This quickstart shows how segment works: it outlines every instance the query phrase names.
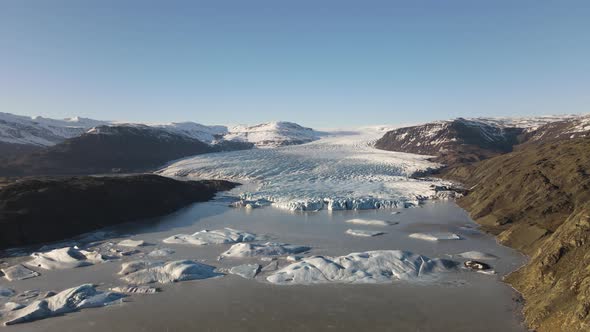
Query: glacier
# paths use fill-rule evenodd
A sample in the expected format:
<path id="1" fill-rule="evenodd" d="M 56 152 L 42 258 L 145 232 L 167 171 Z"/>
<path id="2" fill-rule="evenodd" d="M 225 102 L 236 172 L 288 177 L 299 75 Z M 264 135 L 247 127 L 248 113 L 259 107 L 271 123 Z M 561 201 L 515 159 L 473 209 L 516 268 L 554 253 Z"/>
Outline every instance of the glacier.
<path id="1" fill-rule="evenodd" d="M 321 138 L 306 144 L 285 146 L 267 149 L 261 149 L 216 153 L 191 157 L 173 163 L 156 172 L 165 176 L 195 179 L 226 179 L 251 184 L 245 187 L 255 190 L 239 189 L 238 197 L 254 207 L 256 202 L 271 202 L 273 206 L 294 211 L 343 210 L 354 210 L 413 207 L 419 205 L 423 200 L 436 198 L 436 188 L 451 184 L 437 179 L 418 179 L 411 177 L 416 173 L 429 171 L 442 166 L 429 161 L 429 156 L 379 150 L 373 147 L 372 143 L 385 132 L 387 128 L 366 128 L 358 131 L 341 131 L 325 132 Z"/>

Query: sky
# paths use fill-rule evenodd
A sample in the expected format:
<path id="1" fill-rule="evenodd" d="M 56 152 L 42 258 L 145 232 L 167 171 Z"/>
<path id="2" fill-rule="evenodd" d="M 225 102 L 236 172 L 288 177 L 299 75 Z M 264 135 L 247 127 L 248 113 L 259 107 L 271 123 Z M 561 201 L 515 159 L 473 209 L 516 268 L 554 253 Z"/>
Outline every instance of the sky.
<path id="1" fill-rule="evenodd" d="M 78 116 L 107 120 L 146 122 L 192 121 L 208 124 L 256 123 L 277 120 L 292 121 L 312 127 L 347 127 L 374 124 L 413 123 L 458 117 L 493 116 L 518 116 L 590 112 L 590 1 L 414 0 L 399 1 L 297 0 L 132 1 L 120 0 L 81 1 L 0 0 L 0 112 L 60 118 Z"/>

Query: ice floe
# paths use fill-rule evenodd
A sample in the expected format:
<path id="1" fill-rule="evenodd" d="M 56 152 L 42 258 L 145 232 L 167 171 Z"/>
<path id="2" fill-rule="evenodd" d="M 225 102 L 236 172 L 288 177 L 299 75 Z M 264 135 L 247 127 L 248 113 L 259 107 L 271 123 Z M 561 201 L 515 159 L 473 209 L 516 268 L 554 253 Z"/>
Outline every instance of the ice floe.
<path id="1" fill-rule="evenodd" d="M 16 293 L 12 289 L 1 286 L 0 287 L 0 297 L 10 297 L 14 295 Z"/>
<path id="2" fill-rule="evenodd" d="M 213 230 L 203 230 L 192 234 L 178 234 L 167 238 L 163 240 L 164 243 L 173 244 L 186 244 L 197 245 L 220 244 L 229 243 L 248 242 L 256 240 L 256 235 L 242 231 L 237 230 L 230 228 L 223 228 L 225 229 Z"/>
<path id="3" fill-rule="evenodd" d="M 258 264 L 242 264 L 244 265 L 240 265 L 232 267 L 229 271 L 229 273 L 237 275 L 247 279 L 253 279 L 260 270 L 260 265 Z"/>
<path id="4" fill-rule="evenodd" d="M 108 259 L 98 252 L 90 251 L 80 250 L 75 247 L 64 247 L 66 248 L 55 249 L 49 252 L 35 253 L 32 254 L 33 259 L 25 263 L 30 266 L 43 268 L 48 270 L 73 268 L 91 265 L 104 262 Z"/>
<path id="5" fill-rule="evenodd" d="M 279 243 L 272 242 L 262 243 L 263 244 L 255 243 L 239 243 L 234 245 L 228 250 L 220 255 L 220 258 L 230 257 L 237 258 L 249 257 L 266 256 L 281 256 L 300 253 L 310 250 L 311 248 L 306 246 L 302 246 Z"/>
<path id="6" fill-rule="evenodd" d="M 16 310 L 24 308 L 25 306 L 21 304 L 13 302 L 7 302 L 2 305 L 0 305 L 0 317 L 5 316 L 11 312 Z"/>
<path id="7" fill-rule="evenodd" d="M 119 274 L 124 276 L 121 279 L 131 284 L 138 285 L 154 283 L 167 283 L 190 280 L 211 278 L 221 275 L 215 272 L 215 267 L 190 260 L 180 260 L 169 262 L 135 261 L 122 264 L 122 268 Z"/>
<path id="8" fill-rule="evenodd" d="M 466 259 L 473 260 L 493 260 L 498 259 L 498 257 L 492 254 L 482 252 L 478 251 L 467 251 L 469 252 L 465 252 L 455 255 L 455 256 Z"/>
<path id="9" fill-rule="evenodd" d="M 174 250 L 170 248 L 160 248 L 154 250 L 147 254 L 149 255 L 146 256 L 153 257 L 165 257 L 171 255 L 175 253 L 175 250 Z"/>
<path id="10" fill-rule="evenodd" d="M 20 264 L 18 264 L 13 266 L 5 268 L 1 270 L 5 278 L 10 281 L 19 280 L 23 280 L 31 278 L 37 277 L 41 274 L 32 270 Z"/>
<path id="11" fill-rule="evenodd" d="M 411 238 L 419 239 L 423 240 L 430 241 L 453 240 L 460 240 L 461 238 L 460 236 L 454 233 L 448 232 L 435 232 L 433 233 L 413 233 L 408 236 Z"/>
<path id="12" fill-rule="evenodd" d="M 388 226 L 396 224 L 395 222 L 373 219 L 361 219 L 357 218 L 355 219 L 350 219 L 346 221 L 347 223 L 359 225 L 374 226 Z"/>
<path id="13" fill-rule="evenodd" d="M 146 244 L 146 242 L 142 240 L 135 240 L 127 239 L 122 241 L 121 241 L 117 244 L 118 246 L 129 247 L 136 247 L 145 246 Z"/>
<path id="14" fill-rule="evenodd" d="M 4 325 L 10 325 L 28 322 L 64 314 L 85 308 L 100 307 L 119 302 L 126 295 L 118 293 L 98 291 L 94 285 L 88 284 L 83 285 L 67 289 L 51 297 L 44 299 L 35 301 L 25 307 L 12 311 L 7 315 L 8 319 L 5 320 Z"/>
<path id="15" fill-rule="evenodd" d="M 384 234 L 384 232 L 367 230 L 349 229 L 345 233 L 353 236 L 366 237 L 372 237 Z"/>
<path id="16" fill-rule="evenodd" d="M 111 288 L 112 291 L 120 293 L 137 294 L 152 294 L 156 293 L 160 291 L 160 289 L 156 287 L 146 286 L 121 286 L 117 287 Z"/>
<path id="17" fill-rule="evenodd" d="M 441 259 L 433 259 L 406 251 L 394 250 L 378 250 L 350 254 L 345 256 L 332 257 L 324 256 L 312 256 L 291 264 L 268 276 L 267 281 L 280 285 L 293 284 L 338 283 L 387 283 L 398 280 L 429 280 L 441 273 L 456 270 L 457 263 L 449 260 Z"/>
<path id="18" fill-rule="evenodd" d="M 254 183 L 259 186 L 254 192 L 242 191 L 239 196 L 243 200 L 234 206 L 262 207 L 262 202 L 272 202 L 273 206 L 285 209 L 301 211 L 316 211 L 321 209 L 336 210 L 354 210 L 388 208 L 401 208 L 415 206 L 425 199 L 436 198 L 436 187 L 444 186 L 447 182 L 437 179 L 420 180 L 412 178 L 413 174 L 440 167 L 440 165 L 429 161 L 427 156 L 379 150 L 372 147 L 370 142 L 382 136 L 384 132 L 374 129 L 366 129 L 344 135 L 340 133 L 329 134 L 314 142 L 302 145 L 288 146 L 272 149 L 258 149 L 201 155 L 178 161 L 161 170 L 160 174 L 167 176 L 182 177 L 227 179 Z"/>

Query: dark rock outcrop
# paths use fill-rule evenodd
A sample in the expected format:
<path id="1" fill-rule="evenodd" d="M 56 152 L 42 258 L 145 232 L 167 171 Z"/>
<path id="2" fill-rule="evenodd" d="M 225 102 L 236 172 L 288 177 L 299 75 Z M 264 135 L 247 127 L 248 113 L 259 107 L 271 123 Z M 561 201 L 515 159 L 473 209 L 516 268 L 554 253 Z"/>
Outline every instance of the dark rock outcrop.
<path id="1" fill-rule="evenodd" d="M 103 227 L 167 214 L 192 203 L 210 200 L 217 192 L 231 189 L 238 184 L 225 181 L 180 181 L 155 175 L 142 175 L 111 177 L 82 177 L 26 179 L 7 185 L 0 189 L 0 248 L 20 246 L 51 241 L 60 240 Z"/>

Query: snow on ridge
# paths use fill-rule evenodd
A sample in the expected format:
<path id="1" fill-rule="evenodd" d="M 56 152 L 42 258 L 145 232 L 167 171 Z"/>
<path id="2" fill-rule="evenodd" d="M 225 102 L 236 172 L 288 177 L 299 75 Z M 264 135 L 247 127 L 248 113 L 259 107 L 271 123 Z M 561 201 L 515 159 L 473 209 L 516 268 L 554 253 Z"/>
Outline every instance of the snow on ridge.
<path id="1" fill-rule="evenodd" d="M 228 132 L 224 137 L 225 139 L 241 141 L 253 143 L 258 147 L 274 147 L 288 145 L 307 143 L 319 139 L 320 133 L 310 128 L 304 127 L 298 124 L 290 122 L 283 122 L 279 121 L 260 124 L 251 126 L 241 125 L 232 126 L 228 128 Z"/>
<path id="2" fill-rule="evenodd" d="M 308 144 L 279 147 L 274 149 L 259 149 L 210 154 L 191 157 L 176 162 L 159 171 L 163 176 L 218 179 L 225 179 L 244 182 L 252 182 L 257 186 L 257 190 L 253 192 L 242 191 L 237 194 L 243 199 L 250 201 L 269 201 L 276 207 L 290 210 L 315 211 L 323 209 L 334 210 L 352 210 L 417 206 L 422 200 L 436 197 L 434 185 L 443 185 L 443 180 L 428 180 L 412 179 L 412 174 L 440 167 L 440 165 L 427 160 L 429 156 L 379 150 L 366 143 L 375 138 L 378 133 L 370 131 L 343 134 L 331 134 Z"/>

